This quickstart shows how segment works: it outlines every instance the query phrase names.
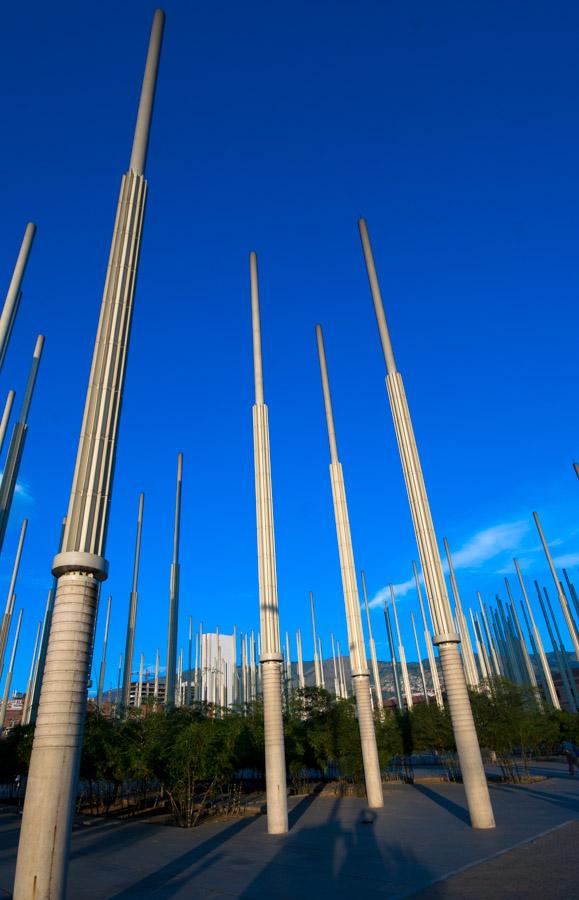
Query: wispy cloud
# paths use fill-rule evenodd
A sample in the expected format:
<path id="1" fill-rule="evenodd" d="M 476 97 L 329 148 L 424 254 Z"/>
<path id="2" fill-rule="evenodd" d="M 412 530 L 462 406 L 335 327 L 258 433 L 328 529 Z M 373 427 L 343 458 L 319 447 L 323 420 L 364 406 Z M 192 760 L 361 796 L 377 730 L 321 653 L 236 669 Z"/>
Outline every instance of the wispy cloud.
<path id="1" fill-rule="evenodd" d="M 553 562 L 556 567 L 565 568 L 579 564 L 579 552 L 570 552 L 572 553 L 562 554 L 554 558 Z"/>
<path id="2" fill-rule="evenodd" d="M 30 489 L 29 485 L 25 482 L 21 481 L 17 481 L 15 488 L 15 493 L 18 497 L 27 502 L 35 502 Z M 0 481 L 4 474 L 3 469 L 0 473 Z"/>
<path id="3" fill-rule="evenodd" d="M 477 569 L 506 551 L 514 552 L 520 545 L 522 540 L 529 531 L 530 523 L 524 520 L 516 520 L 511 522 L 497 524 L 476 533 L 470 538 L 456 551 L 451 550 L 453 563 L 455 570 L 464 569 Z M 411 578 L 403 582 L 394 585 L 396 596 L 403 597 L 415 587 L 415 580 Z M 379 590 L 372 599 L 370 605 L 374 607 L 382 605 L 390 595 L 388 584 Z M 448 565 L 445 559 L 442 566 L 446 575 L 448 571 Z"/>

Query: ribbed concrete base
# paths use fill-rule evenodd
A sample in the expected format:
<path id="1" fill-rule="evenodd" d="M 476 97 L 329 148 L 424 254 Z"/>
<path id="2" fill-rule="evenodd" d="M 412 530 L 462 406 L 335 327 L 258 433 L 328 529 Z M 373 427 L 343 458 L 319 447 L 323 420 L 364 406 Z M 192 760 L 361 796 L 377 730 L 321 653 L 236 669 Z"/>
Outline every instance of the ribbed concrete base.
<path id="1" fill-rule="evenodd" d="M 382 781 L 377 747 L 373 714 L 370 691 L 369 673 L 356 675 L 352 677 L 356 701 L 361 744 L 363 758 L 365 781 L 368 804 L 371 808 L 382 808 L 384 804 L 383 800 Z"/>
<path id="2" fill-rule="evenodd" d="M 495 822 L 473 717 L 469 699 L 464 671 L 457 642 L 439 644 L 438 646 L 455 740 L 457 748 L 472 828 L 482 829 L 495 828 Z"/>
<path id="3" fill-rule="evenodd" d="M 75 803 L 86 706 L 86 694 L 92 655 L 94 625 L 98 598 L 98 582 L 91 575 L 70 574 L 59 577 L 41 694 L 23 815 L 14 891 L 14 900 L 65 900 L 69 849 Z"/>
<path id="4" fill-rule="evenodd" d="M 287 790 L 282 705 L 281 664 L 278 660 L 266 660 L 261 662 L 262 687 L 264 718 L 267 819 L 268 834 L 282 834 L 288 831 Z"/>

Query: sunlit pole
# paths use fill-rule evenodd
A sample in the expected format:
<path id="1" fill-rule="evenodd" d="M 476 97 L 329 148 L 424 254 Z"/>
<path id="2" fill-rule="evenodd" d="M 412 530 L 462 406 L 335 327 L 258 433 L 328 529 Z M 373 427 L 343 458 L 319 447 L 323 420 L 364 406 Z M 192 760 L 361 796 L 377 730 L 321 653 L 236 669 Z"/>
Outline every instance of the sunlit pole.
<path id="1" fill-rule="evenodd" d="M 533 515 L 537 529 L 553 579 L 558 598 L 573 645 L 575 652 L 576 658 L 579 662 L 579 637 L 576 625 L 574 621 L 565 595 L 561 588 L 560 582 L 552 559 L 550 551 L 541 526 L 537 512 L 533 512 Z"/>
<path id="2" fill-rule="evenodd" d="M 400 710 L 403 710 L 403 704 L 399 678 L 397 668 L 397 660 L 388 604 L 386 600 L 384 607 L 384 613 L 392 667 L 394 685 L 397 705 Z"/>
<path id="3" fill-rule="evenodd" d="M 558 645 L 555 638 L 551 624 L 538 582 L 534 582 L 542 612 L 561 677 L 562 690 L 567 695 L 567 701 L 572 712 L 577 712 L 577 708 L 573 691 L 567 677 L 567 670 Z M 560 703 L 555 707 L 560 709 Z"/>
<path id="4" fill-rule="evenodd" d="M 109 594 L 107 605 L 107 609 L 105 623 L 103 647 L 98 686 L 97 697 L 97 708 L 102 709 L 104 683 L 106 668 L 106 658 L 108 638 L 111 607 L 112 598 Z"/>
<path id="5" fill-rule="evenodd" d="M 551 619 L 558 644 L 560 656 L 560 662 L 561 668 L 564 672 L 568 682 L 570 694 L 572 695 L 576 713 L 579 712 L 579 694 L 572 670 L 568 660 L 567 652 L 564 645 L 558 623 L 554 613 L 546 587 L 543 585 L 543 591 L 546 607 Z"/>
<path id="6" fill-rule="evenodd" d="M 255 397 L 253 409 L 254 458 L 255 480 L 261 647 L 260 660 L 264 718 L 267 819 L 269 835 L 288 832 L 287 792 L 282 705 L 281 665 L 283 660 L 280 640 L 272 490 L 269 436 L 268 408 L 264 400 L 258 277 L 256 253 L 250 253 L 250 266 Z"/>
<path id="7" fill-rule="evenodd" d="M 22 716 L 21 721 L 23 725 L 28 724 L 29 718 L 31 695 L 37 659 L 37 654 L 42 626 L 42 621 L 38 622 L 30 669 L 26 690 L 25 698 L 22 711 Z"/>
<path id="8" fill-rule="evenodd" d="M 134 557 L 132 587 L 130 596 L 124 658 L 123 682 L 121 704 L 124 708 L 128 707 L 134 650 L 134 645 L 138 600 L 138 582 L 140 555 L 144 500 L 144 493 L 140 493 L 139 498 L 135 552 Z"/>
<path id="9" fill-rule="evenodd" d="M 383 806 L 382 781 L 376 739 L 364 638 L 345 487 L 342 468 L 339 459 L 324 345 L 321 325 L 316 325 L 316 332 L 321 378 L 330 453 L 330 477 L 343 590 L 352 675 L 362 750 L 367 799 L 370 807 L 379 808 Z"/>
<path id="10" fill-rule="evenodd" d="M 417 656 L 423 689 L 424 697 L 427 704 L 429 703 L 425 674 L 422 660 L 414 616 L 413 612 L 411 610 L 411 620 L 415 641 Z"/>
<path id="11" fill-rule="evenodd" d="M 471 821 L 474 828 L 492 828 L 495 824 L 488 788 L 458 646 L 459 637 L 454 628 L 439 552 L 402 378 L 396 366 L 365 221 L 361 218 L 359 225 L 361 238 L 387 371 L 386 381 L 420 558 L 435 631 L 434 643 L 438 645 L 447 697 Z"/>
<path id="12" fill-rule="evenodd" d="M 466 677 L 469 684 L 473 688 L 478 686 L 478 676 L 467 621 L 463 611 L 458 585 L 456 580 L 452 557 L 446 537 L 443 540 L 448 563 L 451 587 L 455 602 L 456 613 L 459 625 L 459 629 L 461 637 L 462 651 Z"/>
<path id="13" fill-rule="evenodd" d="M 17 650 L 23 613 L 21 608 L 18 618 L 8 670 L 5 684 L 4 693 L 0 710 L 0 734 L 3 729 L 12 680 L 14 664 Z"/>
<path id="14" fill-rule="evenodd" d="M 14 426 L 8 450 L 0 485 L 0 553 L 3 546 L 21 462 L 28 430 L 28 417 L 44 344 L 44 337 L 39 335 L 36 342 L 32 362 L 22 405 L 17 422 Z"/>
<path id="15" fill-rule="evenodd" d="M 305 686 L 305 680 L 303 662 L 303 658 L 301 638 L 301 632 L 299 628 L 296 633 L 297 659 L 298 689 L 304 690 Z"/>
<path id="16" fill-rule="evenodd" d="M 147 186 L 143 174 L 165 14 L 155 12 L 129 171 L 123 177 L 94 352 L 62 551 L 53 562 L 53 574 L 59 578 L 27 784 L 14 889 L 14 900 L 61 900 L 66 892 L 68 856 L 75 802 L 100 581 L 107 577 L 108 565 L 104 558 L 116 449 Z"/>
<path id="17" fill-rule="evenodd" d="M 314 653 L 313 657 L 314 667 L 315 684 L 316 688 L 321 688 L 321 679 L 320 662 L 318 652 L 318 645 L 315 618 L 315 612 L 313 596 L 313 592 L 310 591 L 310 601 L 312 625 L 313 643 Z"/>
<path id="18" fill-rule="evenodd" d="M 0 318 L 0 371 L 3 365 L 19 306 L 22 294 L 21 286 L 37 227 L 32 223 L 27 223 L 24 235 Z"/>
<path id="19" fill-rule="evenodd" d="M 400 630 L 395 597 L 394 586 L 390 584 L 391 603 L 393 612 L 397 639 L 398 641 L 398 654 L 400 662 L 404 692 L 406 699 L 406 704 L 408 709 L 413 709 L 413 700 L 408 671 L 405 653 Z"/>
<path id="20" fill-rule="evenodd" d="M 420 608 L 428 659 L 432 685 L 437 705 L 442 709 L 443 703 L 442 694 L 438 669 L 434 653 L 430 631 L 427 620 L 416 562 L 413 560 L 412 564 Z"/>
<path id="21" fill-rule="evenodd" d="M 361 570 L 361 576 L 368 629 L 369 641 L 371 660 L 377 705 L 380 711 L 383 709 L 383 702 L 381 682 L 379 672 L 377 657 L 370 616 L 364 572 Z"/>
<path id="22" fill-rule="evenodd" d="M 22 524 L 10 581 L 8 591 L 5 609 L 2 619 L 2 623 L 0 627 L 0 679 L 2 677 L 6 647 L 11 626 L 14 603 L 13 598 L 20 565 L 24 542 L 27 530 L 28 520 L 24 519 Z"/>
<path id="23" fill-rule="evenodd" d="M 10 390 L 8 393 L 0 425 L 0 454 L 3 447 L 7 429 L 14 401 L 16 395 L 14 390 Z"/>
<path id="24" fill-rule="evenodd" d="M 179 452 L 177 462 L 176 496 L 173 541 L 173 557 L 171 566 L 170 587 L 166 675 L 165 706 L 172 707 L 175 703 L 175 686 L 177 651 L 177 642 L 179 607 L 180 570 L 179 557 L 181 510 L 183 455 Z"/>

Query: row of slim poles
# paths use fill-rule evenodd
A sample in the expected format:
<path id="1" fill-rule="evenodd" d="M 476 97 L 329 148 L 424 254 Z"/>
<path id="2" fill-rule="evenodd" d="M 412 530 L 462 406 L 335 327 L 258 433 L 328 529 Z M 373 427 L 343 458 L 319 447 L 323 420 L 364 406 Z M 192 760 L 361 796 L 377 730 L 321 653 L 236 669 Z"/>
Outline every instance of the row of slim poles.
<path id="1" fill-rule="evenodd" d="M 2 552 L 28 432 L 28 419 L 44 345 L 44 335 L 39 335 L 36 340 L 31 365 L 19 414 L 11 435 L 0 483 L 0 553 Z M 27 224 L 0 317 L 0 371 L 3 367 L 22 297 L 22 285 L 37 227 L 32 223 Z M 15 589 L 27 530 L 28 522 L 25 518 L 22 524 L 5 607 L 0 624 L 0 680 L 3 673 L 6 653 L 15 609 L 16 597 Z M 32 664 L 27 684 L 23 721 L 30 721 L 34 712 L 33 699 L 42 676 L 42 648 L 45 642 L 46 616 L 44 624 L 38 623 Z M 18 615 L 0 709 L 0 732 L 4 726 L 24 610 L 20 609 Z M 9 390 L 0 422 L 0 454 L 3 447 L 16 394 L 14 390 Z M 36 653 L 40 644 L 40 653 Z"/>
<path id="2" fill-rule="evenodd" d="M 72 822 L 100 586 L 108 574 L 105 549 L 120 413 L 147 190 L 144 173 L 165 15 L 158 9 L 154 17 L 129 168 L 122 180 L 71 494 L 61 547 L 53 562 L 55 588 L 43 668 L 20 840 L 14 892 L 15 899 L 64 897 Z M 366 224 L 361 218 L 359 229 L 386 367 L 386 384 L 434 633 L 432 644 L 437 646 L 472 825 L 477 828 L 493 828 L 494 819 L 467 691 L 467 679 L 474 679 L 474 655 L 467 649 L 459 654 L 460 639 L 468 634 L 468 626 L 455 591 L 456 620 L 452 614 L 402 377 L 396 365 Z M 261 650 L 259 661 L 264 710 L 268 832 L 282 833 L 288 830 L 282 708 L 282 654 L 280 641 L 268 419 L 264 397 L 256 255 L 250 256 L 255 392 L 253 419 Z M 370 687 L 343 470 L 339 459 L 321 326 L 316 329 L 330 452 L 330 477 L 343 589 L 350 663 L 359 724 L 368 802 L 375 808 L 383 805 Z M 167 699 L 173 703 L 176 666 L 176 632 L 179 604 L 179 533 L 177 515 L 171 581 L 171 614 L 167 654 Z M 13 453 L 0 487 L 0 549 L 26 433 L 26 408 L 15 429 Z M 518 633 L 514 615 L 511 624 L 496 620 L 496 638 L 503 641 L 502 663 L 516 669 L 513 651 Z M 132 590 L 125 664 L 132 665 L 136 580 Z M 576 649 L 577 637 L 562 587 L 555 586 Z M 0 366 L 13 320 L 8 313 L 7 322 L 0 322 Z M 392 605 L 399 655 L 403 656 L 394 597 Z M 35 351 L 36 370 L 43 344 L 40 338 Z M 321 667 L 320 647 L 316 641 L 315 654 Z M 177 509 L 180 505 L 180 481 L 178 477 Z"/>

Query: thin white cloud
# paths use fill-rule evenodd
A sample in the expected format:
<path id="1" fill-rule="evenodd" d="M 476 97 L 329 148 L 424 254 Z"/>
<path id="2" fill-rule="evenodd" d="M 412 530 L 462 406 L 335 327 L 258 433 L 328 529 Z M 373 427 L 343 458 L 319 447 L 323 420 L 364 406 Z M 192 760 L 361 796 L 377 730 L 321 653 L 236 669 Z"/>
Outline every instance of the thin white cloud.
<path id="1" fill-rule="evenodd" d="M 30 491 L 29 485 L 26 483 L 21 481 L 17 481 L 15 488 L 15 494 L 23 500 L 27 502 L 34 502 L 34 499 Z M 0 472 L 0 481 L 4 475 L 4 471 Z"/>
<path id="2" fill-rule="evenodd" d="M 490 560 L 507 551 L 514 552 L 520 545 L 523 538 L 529 530 L 530 524 L 525 519 L 499 524 L 478 532 L 469 539 L 456 551 L 451 550 L 453 563 L 455 570 L 479 568 Z M 382 605 L 390 596 L 389 586 L 385 586 L 378 591 L 370 602 L 370 606 L 374 607 Z M 411 578 L 404 582 L 394 585 L 395 595 L 403 597 L 415 587 L 415 580 Z M 444 558 L 442 567 L 446 575 L 448 571 L 448 564 Z"/>
<path id="3" fill-rule="evenodd" d="M 553 557 L 553 562 L 556 567 L 565 568 L 579 564 L 579 552 L 563 554 L 554 558 Z"/>
<path id="4" fill-rule="evenodd" d="M 453 564 L 456 569 L 463 568 L 478 568 L 491 559 L 508 550 L 513 551 L 520 545 L 521 540 L 528 531 L 530 526 L 526 520 L 518 520 L 513 522 L 496 525 L 477 533 L 456 552 L 451 551 Z"/>

